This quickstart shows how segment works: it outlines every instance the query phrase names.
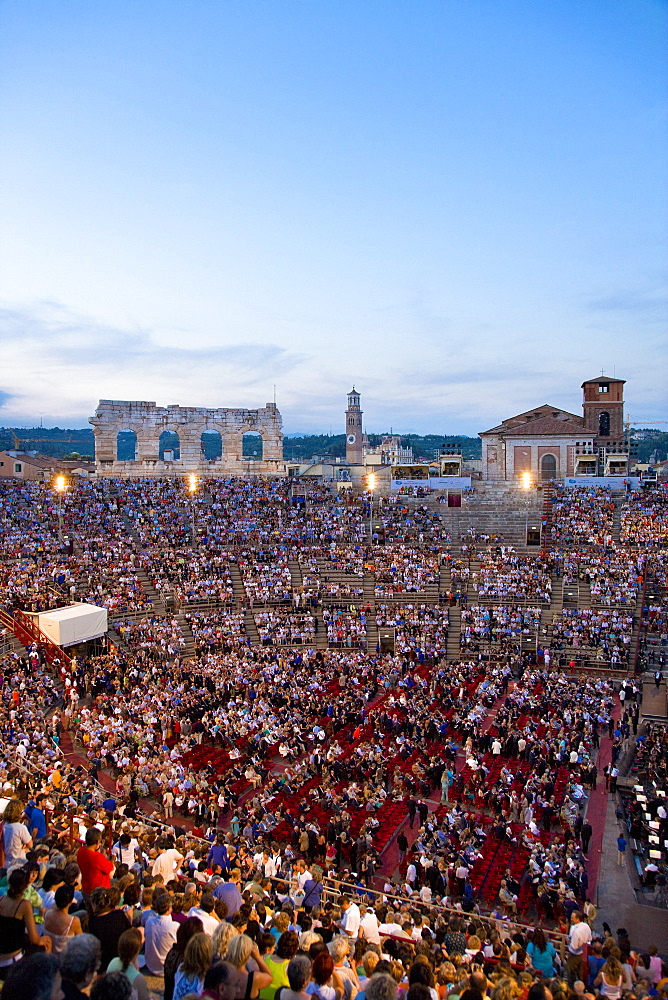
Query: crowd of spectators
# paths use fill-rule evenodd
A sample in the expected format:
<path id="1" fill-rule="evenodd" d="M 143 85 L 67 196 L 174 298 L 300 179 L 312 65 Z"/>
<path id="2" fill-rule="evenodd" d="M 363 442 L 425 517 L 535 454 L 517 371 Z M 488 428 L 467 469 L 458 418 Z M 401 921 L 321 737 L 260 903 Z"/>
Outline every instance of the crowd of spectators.
<path id="1" fill-rule="evenodd" d="M 460 643 L 463 655 L 469 653 L 476 653 L 480 650 L 494 646 L 495 650 L 504 653 L 520 649 L 523 638 L 536 636 L 540 625 L 541 617 L 541 607 L 536 607 L 493 605 L 469 605 L 461 611 L 461 626 Z"/>
<path id="2" fill-rule="evenodd" d="M 314 644 L 316 629 L 316 618 L 311 614 L 284 613 L 268 610 L 255 613 L 255 621 L 262 646 L 289 646 Z"/>
<path id="3" fill-rule="evenodd" d="M 462 662 L 445 663 L 449 610 L 435 602 L 322 609 L 330 650 L 313 649 L 315 615 L 297 609 L 288 559 L 299 562 L 308 599 L 345 576 L 361 583 L 365 565 L 405 590 L 411 553 L 417 590 L 438 579 L 440 553 L 430 513 L 418 516 L 392 503 L 378 513 L 386 537 L 398 538 L 397 555 L 364 539 L 366 512 L 356 501 L 319 492 L 296 504 L 284 484 L 217 482 L 195 508 L 200 522 L 194 573 L 178 570 L 189 536 L 190 515 L 179 484 L 85 485 L 65 496 L 65 529 L 77 542 L 68 553 L 58 538 L 58 512 L 43 489 L 26 489 L 38 527 L 21 542 L 24 506 L 2 485 L 3 553 L 13 552 L 7 579 L 28 560 L 22 586 L 53 583 L 66 591 L 86 551 L 92 568 L 85 587 L 101 585 L 100 602 L 118 597 L 138 616 L 123 616 L 119 628 L 128 646 L 78 658 L 64 692 L 37 649 L 24 659 L 2 653 L 2 789 L 10 799 L 3 838 L 10 876 L 0 918 L 19 907 L 27 946 L 51 949 L 77 990 L 103 971 L 92 988 L 119 997 L 124 976 L 139 998 L 145 988 L 138 965 L 163 975 L 173 998 L 203 995 L 217 964 L 227 985 L 253 972 L 264 1000 L 309 995 L 305 963 L 299 981 L 290 961 L 302 956 L 321 1000 L 352 1000 L 360 988 L 374 1000 L 387 1000 L 360 950 L 376 943 L 387 989 L 426 987 L 444 998 L 478 988 L 472 975 L 485 975 L 488 990 L 497 990 L 499 969 L 510 981 L 496 1000 L 511 1000 L 533 981 L 534 971 L 553 972 L 565 995 L 580 982 L 595 995 L 615 963 L 655 986 L 662 970 L 619 942 L 601 941 L 599 968 L 577 963 L 578 949 L 596 909 L 588 903 L 586 801 L 597 776 L 596 754 L 601 736 L 613 729 L 614 692 L 610 682 L 568 675 L 506 655 L 473 656 L 473 643 L 499 639 L 504 651 L 539 628 L 540 607 L 513 607 L 508 597 L 549 602 L 550 575 L 560 565 L 558 557 L 521 557 L 497 541 L 480 556 L 481 571 L 470 579 L 483 597 L 505 596 L 504 605 L 462 609 Z M 133 588 L 138 564 L 150 550 L 165 557 L 153 577 L 188 601 L 187 586 L 231 578 L 230 564 L 238 563 L 249 604 L 289 603 L 291 609 L 253 609 L 260 639 L 281 648 L 249 647 L 241 611 L 188 611 L 198 657 L 186 663 L 177 618 L 141 612 L 147 595 Z M 630 609 L 599 608 L 557 617 L 555 644 L 601 649 L 613 664 L 625 662 L 633 619 Z M 320 868 L 348 875 L 366 893 L 397 826 L 406 816 L 418 839 L 404 849 L 395 877 L 364 913 L 347 898 L 321 906 Z M 544 941 L 504 933 L 503 919 L 518 912 L 548 927 L 572 924 L 563 966 L 545 957 Z M 644 568 L 618 554 L 607 564 L 598 547 L 586 567 L 603 600 Z M 366 650 L 367 621 L 396 629 L 394 653 Z M 650 780 L 659 780 L 665 745 L 654 731 L 640 750 Z M 334 964 L 323 982 L 315 961 L 321 944 Z M 9 992 L 22 964 L 3 952 Z M 107 536 L 93 524 L 97 516 L 111 527 L 101 561 L 93 558 Z M 65 730 L 79 755 L 67 762 L 60 746 Z M 73 967 L 72 953 L 87 946 L 90 962 Z M 86 503 L 91 511 L 78 539 L 76 521 Z M 123 572 L 115 577 L 105 585 L 107 560 Z M 461 908 L 448 924 L 439 906 Z M 103 869 L 104 884 L 93 885 L 89 873 Z M 56 699 L 64 696 L 63 711 L 48 715 Z M 126 518 L 137 535 L 122 539 Z M 368 930 L 358 947 L 356 934 L 364 921 Z M 43 837 L 40 812 L 50 820 Z M 107 793 L 96 784 L 105 771 Z M 399 890 L 402 902 L 383 898 Z"/>
<path id="4" fill-rule="evenodd" d="M 552 618 L 552 646 L 556 649 L 593 650 L 596 659 L 615 665 L 628 663 L 633 627 L 633 615 L 625 610 L 597 608 L 574 609 L 568 608 Z"/>

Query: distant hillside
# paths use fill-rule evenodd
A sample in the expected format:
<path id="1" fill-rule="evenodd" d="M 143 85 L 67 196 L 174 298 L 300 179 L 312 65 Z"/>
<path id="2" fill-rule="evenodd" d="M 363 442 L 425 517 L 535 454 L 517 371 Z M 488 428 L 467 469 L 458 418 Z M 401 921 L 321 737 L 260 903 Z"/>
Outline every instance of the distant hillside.
<path id="1" fill-rule="evenodd" d="M 284 440 L 284 458 L 289 461 L 305 461 L 315 455 L 334 458 L 345 456 L 345 434 L 336 435 L 304 435 L 286 436 Z M 401 436 L 402 446 L 413 448 L 415 460 L 423 460 L 430 461 L 434 459 L 436 451 L 444 444 L 457 446 L 461 449 L 463 457 L 469 459 L 481 459 L 481 439 L 452 435 L 422 435 L 410 434 Z M 368 434 L 369 441 L 372 446 L 381 444 L 382 435 Z"/>
<path id="2" fill-rule="evenodd" d="M 91 428 L 72 429 L 35 427 L 29 428 L 4 428 L 0 429 L 0 450 L 16 448 L 27 451 L 33 450 L 45 455 L 60 458 L 75 453 L 84 456 L 94 457 L 94 436 Z M 314 455 L 328 456 L 332 458 L 345 456 L 345 434 L 322 434 L 286 436 L 284 440 L 284 456 L 287 460 L 301 461 L 310 459 Z M 452 435 L 426 435 L 408 434 L 401 437 L 403 446 L 412 446 L 416 460 L 433 461 L 436 451 L 444 444 L 460 446 L 464 459 L 481 459 L 481 438 Z M 632 428 L 631 433 L 639 462 L 659 461 L 668 458 L 668 432 L 649 428 Z M 369 434 L 370 444 L 375 445 L 380 443 L 381 435 Z"/>
<path id="3" fill-rule="evenodd" d="M 668 458 L 668 432 L 646 428 L 639 429 L 633 428 L 630 433 L 636 450 L 636 461 L 642 464 L 661 461 Z"/>
<path id="4" fill-rule="evenodd" d="M 30 428 L 2 428 L 0 430 L 0 450 L 15 449 L 26 451 L 36 451 L 46 456 L 60 458 L 73 453 L 83 456 L 94 457 L 94 436 L 91 428 L 69 429 L 36 427 Z"/>

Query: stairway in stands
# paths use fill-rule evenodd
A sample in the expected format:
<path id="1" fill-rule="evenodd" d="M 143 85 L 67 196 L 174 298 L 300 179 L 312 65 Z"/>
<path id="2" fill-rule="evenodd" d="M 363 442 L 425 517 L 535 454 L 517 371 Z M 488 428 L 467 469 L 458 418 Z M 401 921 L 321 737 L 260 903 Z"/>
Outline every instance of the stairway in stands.
<path id="1" fill-rule="evenodd" d="M 461 623 L 461 612 L 459 608 L 453 606 L 449 608 L 449 621 L 447 647 L 446 657 L 449 662 L 458 661 L 460 657 Z"/>
<path id="2" fill-rule="evenodd" d="M 107 631 L 107 638 L 110 643 L 118 649 L 124 652 L 129 656 L 133 656 L 134 652 L 122 636 L 111 623 Z M 121 620 L 123 616 L 119 616 L 119 620 Z"/>
<path id="3" fill-rule="evenodd" d="M 236 562 L 230 562 L 229 567 L 233 590 L 234 604 L 237 607 L 242 607 L 245 603 L 245 590 L 240 570 Z"/>
<path id="4" fill-rule="evenodd" d="M 552 624 L 555 616 L 560 615 L 563 609 L 563 577 L 556 577 L 554 572 L 551 577 L 552 586 L 551 599 L 551 604 L 544 604 L 541 608 L 540 627 L 540 644 L 548 648 L 551 646 L 552 633 Z"/>
<path id="5" fill-rule="evenodd" d="M 160 592 L 157 591 L 150 580 L 145 570 L 137 567 L 136 574 L 146 594 L 151 601 L 152 605 L 153 613 L 157 615 L 166 615 L 166 608 L 164 599 Z"/>
<path id="6" fill-rule="evenodd" d="M 134 541 L 140 551 L 143 549 L 142 543 L 139 535 L 136 529 L 135 523 L 126 513 L 121 511 L 120 516 L 128 534 Z"/>
<path id="7" fill-rule="evenodd" d="M 291 577 L 291 585 L 294 592 L 299 592 L 303 584 L 303 580 L 301 567 L 298 561 L 294 559 L 288 559 L 288 566 Z"/>
<path id="8" fill-rule="evenodd" d="M 613 523 L 611 532 L 613 540 L 617 543 L 620 543 L 621 523 L 621 515 L 624 499 L 624 495 L 613 495 L 614 502 Z"/>
<path id="9" fill-rule="evenodd" d="M 186 659 L 194 659 L 196 656 L 196 646 L 191 626 L 185 616 L 184 611 L 178 611 L 175 616 L 180 628 L 185 641 L 185 645 L 183 654 Z"/>
<path id="10" fill-rule="evenodd" d="M 326 627 L 323 616 L 323 610 L 322 605 L 319 605 L 313 609 L 313 614 L 316 620 L 316 625 L 317 629 L 316 634 L 316 649 L 320 650 L 324 650 L 328 648 L 327 635 Z"/>
<path id="11" fill-rule="evenodd" d="M 247 636 L 252 646 L 260 646 L 260 638 L 254 616 L 251 610 L 246 610 L 244 614 L 244 622 Z"/>
<path id="12" fill-rule="evenodd" d="M 451 584 L 451 565 L 450 561 L 444 561 L 440 563 L 439 576 L 439 594 L 445 594 L 450 590 Z"/>

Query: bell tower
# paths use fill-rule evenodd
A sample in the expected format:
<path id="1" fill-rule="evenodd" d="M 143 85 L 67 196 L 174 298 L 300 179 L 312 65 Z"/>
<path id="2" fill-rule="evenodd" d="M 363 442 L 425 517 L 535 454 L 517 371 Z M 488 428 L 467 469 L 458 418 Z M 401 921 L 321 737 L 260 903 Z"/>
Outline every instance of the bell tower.
<path id="1" fill-rule="evenodd" d="M 348 406 L 346 412 L 346 461 L 351 464 L 361 465 L 363 461 L 363 445 L 362 412 L 360 408 L 360 395 L 354 386 L 348 395 Z"/>
<path id="2" fill-rule="evenodd" d="M 597 438 L 621 439 L 624 433 L 623 398 L 623 387 L 626 381 L 602 375 L 600 377 L 582 383 L 583 395 L 583 412 L 585 428 L 594 431 Z"/>
<path id="3" fill-rule="evenodd" d="M 594 432 L 594 445 L 597 456 L 597 474 L 603 476 L 628 475 L 631 455 L 628 437 L 624 431 L 623 392 L 624 380 L 609 377 L 602 374 L 600 377 L 582 383 L 584 427 L 588 430 Z"/>

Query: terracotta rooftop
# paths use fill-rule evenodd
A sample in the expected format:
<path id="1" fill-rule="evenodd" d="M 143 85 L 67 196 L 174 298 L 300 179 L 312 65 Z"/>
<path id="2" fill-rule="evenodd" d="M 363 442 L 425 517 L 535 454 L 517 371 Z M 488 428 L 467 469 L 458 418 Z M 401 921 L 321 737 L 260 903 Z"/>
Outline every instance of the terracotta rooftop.
<path id="1" fill-rule="evenodd" d="M 528 420 L 524 422 L 510 425 L 505 423 L 482 433 L 487 434 L 497 434 L 508 437 L 527 436 L 589 437 L 595 437 L 594 431 L 586 429 L 581 422 L 577 423 L 570 420 L 561 420 L 546 416 Z"/>

